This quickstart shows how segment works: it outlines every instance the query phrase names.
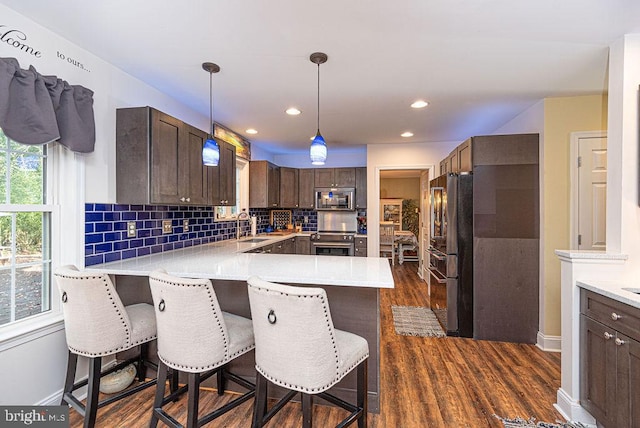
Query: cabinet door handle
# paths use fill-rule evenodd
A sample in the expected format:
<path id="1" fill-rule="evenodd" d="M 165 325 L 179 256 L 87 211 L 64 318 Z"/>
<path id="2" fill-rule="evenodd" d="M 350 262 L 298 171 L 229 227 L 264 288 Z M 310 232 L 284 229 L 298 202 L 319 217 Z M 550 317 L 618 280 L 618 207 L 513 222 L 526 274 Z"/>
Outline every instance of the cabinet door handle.
<path id="1" fill-rule="evenodd" d="M 621 317 L 622 319 L 622 316 L 614 312 L 612 312 L 611 315 L 611 319 L 615 321 L 620 319 Z"/>
<path id="2" fill-rule="evenodd" d="M 186 201 L 189 202 L 190 202 L 190 197 L 186 198 Z"/>
<path id="3" fill-rule="evenodd" d="M 604 337 L 607 341 L 608 340 L 614 337 L 614 335 L 607 332 L 604 332 Z"/>
<path id="4" fill-rule="evenodd" d="M 618 346 L 624 345 L 626 342 L 623 340 L 619 338 L 616 338 L 615 340 L 615 344 Z"/>
<path id="5" fill-rule="evenodd" d="M 181 198 L 180 199 L 181 202 L 185 202 L 185 198 L 183 197 Z"/>

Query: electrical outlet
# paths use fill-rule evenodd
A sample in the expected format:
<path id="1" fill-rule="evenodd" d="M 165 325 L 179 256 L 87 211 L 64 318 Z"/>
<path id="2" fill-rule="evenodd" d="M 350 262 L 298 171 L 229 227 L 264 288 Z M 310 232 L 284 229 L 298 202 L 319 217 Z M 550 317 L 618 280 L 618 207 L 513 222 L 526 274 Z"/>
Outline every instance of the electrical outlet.
<path id="1" fill-rule="evenodd" d="M 128 222 L 127 223 L 127 237 L 132 238 L 136 237 L 136 222 L 134 221 L 130 221 Z"/>
<path id="2" fill-rule="evenodd" d="M 185 219 L 184 221 L 183 219 L 183 232 L 188 232 L 189 230 L 189 220 Z"/>
<path id="3" fill-rule="evenodd" d="M 306 224 L 308 224 L 309 220 L 308 216 L 304 216 L 303 222 Z"/>
<path id="4" fill-rule="evenodd" d="M 170 234 L 172 231 L 172 221 L 170 220 L 163 220 L 162 223 L 162 233 L 165 234 Z"/>

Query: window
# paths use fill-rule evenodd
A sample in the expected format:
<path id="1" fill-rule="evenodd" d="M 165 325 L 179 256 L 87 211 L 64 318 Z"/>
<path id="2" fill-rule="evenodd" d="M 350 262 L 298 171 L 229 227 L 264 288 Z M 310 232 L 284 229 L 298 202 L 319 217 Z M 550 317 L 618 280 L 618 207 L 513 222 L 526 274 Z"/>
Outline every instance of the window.
<path id="1" fill-rule="evenodd" d="M 249 163 L 246 159 L 238 158 L 236 160 L 236 203 L 232 206 L 219 206 L 215 207 L 215 221 L 224 221 L 235 220 L 237 216 L 243 209 L 248 208 L 248 197 L 249 191 L 248 187 L 249 179 Z"/>
<path id="2" fill-rule="evenodd" d="M 0 327 L 49 311 L 51 307 L 51 222 L 52 206 L 47 204 L 47 146 L 23 145 L 12 141 L 0 129 Z"/>

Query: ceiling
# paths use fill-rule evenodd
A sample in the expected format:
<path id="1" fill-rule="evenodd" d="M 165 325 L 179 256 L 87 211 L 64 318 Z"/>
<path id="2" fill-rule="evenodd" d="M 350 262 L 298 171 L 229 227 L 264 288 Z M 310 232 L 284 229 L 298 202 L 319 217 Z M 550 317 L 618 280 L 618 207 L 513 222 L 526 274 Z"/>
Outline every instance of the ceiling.
<path id="1" fill-rule="evenodd" d="M 305 152 L 316 130 L 317 68 L 308 58 L 316 50 L 328 54 L 328 61 L 320 67 L 320 128 L 329 148 L 353 149 L 371 143 L 460 142 L 470 136 L 490 133 L 544 97 L 596 94 L 606 90 L 608 46 L 625 33 L 640 32 L 640 2 L 636 0 L 349 0 L 195 0 L 184 2 L 172 0 L 112 0 L 99 2 L 82 0 L 0 0 L 0 2 L 205 115 L 209 116 L 209 76 L 200 65 L 207 60 L 218 64 L 222 70 L 214 76 L 214 119 L 275 154 Z M 410 104 L 419 98 L 431 103 L 424 109 L 411 109 Z M 292 117 L 283 112 L 294 105 L 303 113 Z M 415 134 L 411 138 L 399 137 L 405 130 Z M 259 130 L 255 136 L 244 133 L 247 128 Z"/>

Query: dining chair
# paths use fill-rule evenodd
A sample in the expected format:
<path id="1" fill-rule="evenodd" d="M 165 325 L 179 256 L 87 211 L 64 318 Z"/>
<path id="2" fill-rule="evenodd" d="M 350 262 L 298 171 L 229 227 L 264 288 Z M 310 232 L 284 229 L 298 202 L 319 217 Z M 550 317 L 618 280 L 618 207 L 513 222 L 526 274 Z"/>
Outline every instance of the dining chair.
<path id="1" fill-rule="evenodd" d="M 396 264 L 395 263 L 395 230 L 393 222 L 380 222 L 380 231 L 379 238 L 380 252 L 380 256 L 387 255 L 391 260 L 392 265 Z"/>

